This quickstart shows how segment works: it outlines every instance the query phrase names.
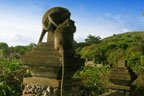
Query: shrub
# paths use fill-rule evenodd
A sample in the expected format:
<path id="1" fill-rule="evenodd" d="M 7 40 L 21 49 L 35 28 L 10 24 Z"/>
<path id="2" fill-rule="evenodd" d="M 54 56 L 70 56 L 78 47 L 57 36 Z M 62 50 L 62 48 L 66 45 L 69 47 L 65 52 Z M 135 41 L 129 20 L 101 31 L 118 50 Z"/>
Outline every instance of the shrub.
<path id="1" fill-rule="evenodd" d="M 22 67 L 20 61 L 19 61 L 15 59 L 9 60 L 11 59 L 4 58 L 0 58 L 0 70 L 1 68 L 0 73 L 0 96 L 20 96 L 22 92 L 21 91 L 23 86 L 22 85 L 22 80 L 25 72 L 22 72 L 25 70 L 22 70 Z"/>
<path id="2" fill-rule="evenodd" d="M 88 92 L 90 94 L 95 93 L 93 94 L 99 95 L 97 94 L 101 94 L 109 90 L 107 89 L 108 79 L 109 67 L 105 65 L 106 66 L 100 67 L 88 67 L 86 66 L 80 70 L 75 73 L 73 77 L 75 78 L 82 79 L 82 82 L 84 87 Z"/>

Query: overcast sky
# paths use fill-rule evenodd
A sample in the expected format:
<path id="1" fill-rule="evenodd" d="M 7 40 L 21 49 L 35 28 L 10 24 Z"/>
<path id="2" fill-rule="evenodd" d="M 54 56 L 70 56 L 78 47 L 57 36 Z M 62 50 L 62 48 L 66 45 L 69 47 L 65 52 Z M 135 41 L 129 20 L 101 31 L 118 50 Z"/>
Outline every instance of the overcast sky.
<path id="1" fill-rule="evenodd" d="M 27 45 L 32 42 L 37 43 L 38 40 L 41 33 L 42 27 L 42 22 L 41 24 L 43 14 L 49 9 L 56 6 L 59 6 L 67 8 L 71 11 L 72 15 L 71 18 L 74 20 L 77 27 L 77 30 L 75 34 L 75 40 L 79 42 L 84 40 L 89 34 L 102 37 L 103 38 L 110 36 L 114 34 L 117 34 L 130 31 L 143 31 L 144 29 L 144 16 L 141 15 L 144 11 L 144 0 L 0 0 L 0 42 L 5 42 L 7 43 L 11 46 L 20 45 Z"/>

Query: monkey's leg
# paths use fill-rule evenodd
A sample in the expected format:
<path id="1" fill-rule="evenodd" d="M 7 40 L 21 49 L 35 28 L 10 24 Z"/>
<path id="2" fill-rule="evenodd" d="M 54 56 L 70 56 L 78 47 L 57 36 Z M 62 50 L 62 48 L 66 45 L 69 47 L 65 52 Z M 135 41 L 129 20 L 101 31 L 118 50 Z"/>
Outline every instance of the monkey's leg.
<path id="1" fill-rule="evenodd" d="M 42 42 L 44 36 L 47 31 L 46 30 L 42 30 L 41 37 L 40 35 L 39 42 L 38 43 Z"/>

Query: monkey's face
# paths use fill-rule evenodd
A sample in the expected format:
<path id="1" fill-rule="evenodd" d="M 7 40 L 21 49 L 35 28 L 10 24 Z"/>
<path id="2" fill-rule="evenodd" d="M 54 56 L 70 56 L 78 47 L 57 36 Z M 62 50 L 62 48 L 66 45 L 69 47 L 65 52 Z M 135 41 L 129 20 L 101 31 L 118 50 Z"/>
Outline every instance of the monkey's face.
<path id="1" fill-rule="evenodd" d="M 74 23 L 75 23 L 73 20 L 67 19 L 64 23 L 63 25 L 65 25 L 65 28 L 69 30 L 72 29 L 70 30 L 74 33 L 76 31 L 76 27 Z"/>

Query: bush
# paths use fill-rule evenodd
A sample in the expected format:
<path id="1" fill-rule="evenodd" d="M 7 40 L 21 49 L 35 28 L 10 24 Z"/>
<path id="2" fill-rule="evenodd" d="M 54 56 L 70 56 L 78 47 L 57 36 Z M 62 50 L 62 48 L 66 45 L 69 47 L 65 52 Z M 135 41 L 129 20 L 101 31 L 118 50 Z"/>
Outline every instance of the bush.
<path id="1" fill-rule="evenodd" d="M 74 78 L 82 79 L 82 82 L 84 87 L 88 92 L 89 95 L 93 93 L 97 95 L 100 94 L 104 93 L 104 92 L 108 91 L 107 86 L 108 82 L 108 78 L 109 68 L 108 66 L 98 67 L 89 67 L 85 66 L 85 67 L 78 71 L 74 74 Z"/>
<path id="2" fill-rule="evenodd" d="M 0 96 L 20 96 L 22 92 L 22 86 L 23 88 L 22 81 L 23 77 L 25 72 L 22 72 L 25 70 L 22 70 L 22 66 L 20 62 L 21 61 L 19 61 L 15 59 L 9 60 L 11 59 L 4 58 L 0 58 L 0 70 L 1 68 L 0 73 Z"/>

